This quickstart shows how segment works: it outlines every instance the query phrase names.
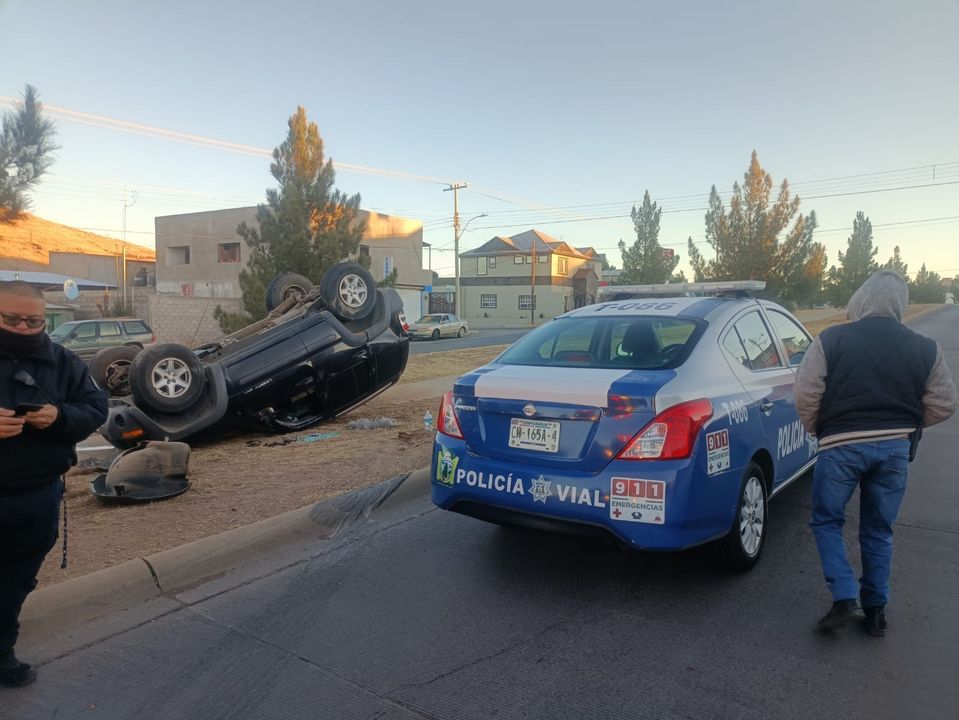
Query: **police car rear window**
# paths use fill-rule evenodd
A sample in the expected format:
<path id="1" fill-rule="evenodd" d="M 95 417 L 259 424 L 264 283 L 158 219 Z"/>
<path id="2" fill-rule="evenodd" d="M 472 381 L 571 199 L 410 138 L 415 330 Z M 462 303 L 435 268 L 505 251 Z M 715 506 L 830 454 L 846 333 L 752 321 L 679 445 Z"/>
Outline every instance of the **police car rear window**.
<path id="1" fill-rule="evenodd" d="M 676 367 L 684 361 L 701 334 L 697 321 L 679 318 L 606 316 L 561 318 L 538 328 L 519 340 L 498 358 L 497 362 L 504 364 L 545 366 L 639 369 L 666 369 Z"/>

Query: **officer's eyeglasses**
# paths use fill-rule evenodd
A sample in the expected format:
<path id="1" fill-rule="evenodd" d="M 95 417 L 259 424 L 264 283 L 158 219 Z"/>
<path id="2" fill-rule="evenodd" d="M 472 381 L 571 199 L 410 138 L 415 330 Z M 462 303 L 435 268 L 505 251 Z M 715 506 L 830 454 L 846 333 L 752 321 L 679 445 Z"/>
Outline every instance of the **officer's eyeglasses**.
<path id="1" fill-rule="evenodd" d="M 30 329 L 36 329 L 45 325 L 45 319 L 27 317 L 15 314 L 0 313 L 3 324 L 9 327 L 16 327 L 23 323 Z"/>

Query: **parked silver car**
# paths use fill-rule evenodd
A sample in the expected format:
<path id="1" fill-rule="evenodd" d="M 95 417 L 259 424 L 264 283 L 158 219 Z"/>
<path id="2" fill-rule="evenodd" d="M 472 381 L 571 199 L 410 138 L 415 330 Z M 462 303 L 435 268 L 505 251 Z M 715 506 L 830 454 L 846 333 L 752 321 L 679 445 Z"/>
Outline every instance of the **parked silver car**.
<path id="1" fill-rule="evenodd" d="M 432 313 L 424 316 L 411 325 L 408 334 L 413 339 L 428 339 L 437 340 L 443 337 L 462 337 L 469 332 L 468 323 L 454 314 L 446 313 Z"/>

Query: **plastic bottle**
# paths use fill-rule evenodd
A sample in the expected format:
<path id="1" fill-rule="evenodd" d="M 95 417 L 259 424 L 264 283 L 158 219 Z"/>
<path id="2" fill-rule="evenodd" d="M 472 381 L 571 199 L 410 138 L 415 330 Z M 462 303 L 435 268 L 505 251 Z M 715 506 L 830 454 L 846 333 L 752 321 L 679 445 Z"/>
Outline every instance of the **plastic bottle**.
<path id="1" fill-rule="evenodd" d="M 429 409 L 425 414 L 423 418 L 423 424 L 425 431 L 430 432 L 433 430 L 433 417 Z"/>

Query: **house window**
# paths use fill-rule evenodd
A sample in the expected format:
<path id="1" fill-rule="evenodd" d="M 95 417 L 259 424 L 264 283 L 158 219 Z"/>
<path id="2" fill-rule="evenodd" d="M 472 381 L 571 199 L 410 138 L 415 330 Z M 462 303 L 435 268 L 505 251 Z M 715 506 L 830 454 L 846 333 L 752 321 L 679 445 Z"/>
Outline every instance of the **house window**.
<path id="1" fill-rule="evenodd" d="M 532 257 L 530 256 L 525 256 L 524 260 L 525 264 L 532 264 Z"/>
<path id="2" fill-rule="evenodd" d="M 497 294 L 481 294 L 480 299 L 480 309 L 497 309 Z"/>
<path id="3" fill-rule="evenodd" d="M 514 264 L 523 264 L 524 262 L 523 258 L 524 257 L 516 255 L 518 256 L 514 256 Z"/>
<path id="4" fill-rule="evenodd" d="M 488 274 L 488 259 L 485 257 L 477 257 L 477 274 L 482 276 Z"/>
<path id="5" fill-rule="evenodd" d="M 217 247 L 217 263 L 240 263 L 240 242 L 233 243 L 220 243 Z"/>
<path id="6" fill-rule="evenodd" d="M 190 264 L 190 245 L 185 246 L 172 246 L 167 248 L 166 259 L 167 266 L 188 265 Z"/>
<path id="7" fill-rule="evenodd" d="M 488 258 L 488 265 L 491 269 L 496 267 L 496 258 L 497 257 L 493 256 Z"/>
<path id="8" fill-rule="evenodd" d="M 519 295 L 518 309 L 522 310 L 526 310 L 535 309 L 535 296 L 529 295 Z"/>
<path id="9" fill-rule="evenodd" d="M 359 257 L 370 257 L 370 250 L 369 246 L 361 245 L 359 247 Z"/>
<path id="10" fill-rule="evenodd" d="M 568 258 L 560 257 L 558 260 L 558 275 L 568 275 Z"/>
<path id="11" fill-rule="evenodd" d="M 539 255 L 537 259 L 538 263 L 542 264 L 546 264 L 548 259 L 549 258 L 545 255 Z"/>

